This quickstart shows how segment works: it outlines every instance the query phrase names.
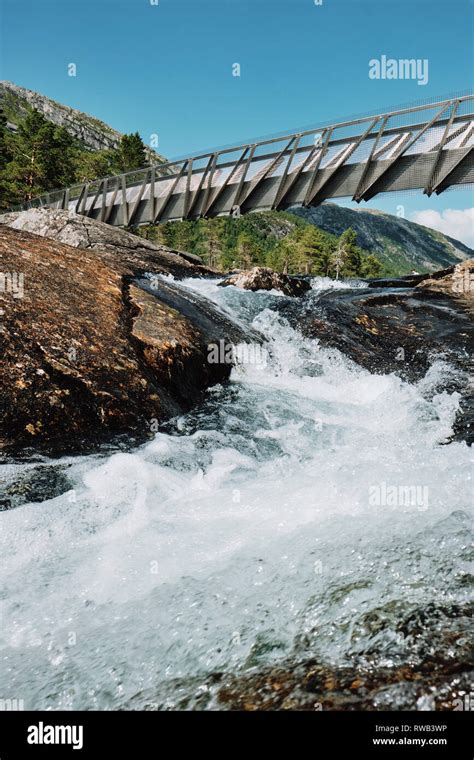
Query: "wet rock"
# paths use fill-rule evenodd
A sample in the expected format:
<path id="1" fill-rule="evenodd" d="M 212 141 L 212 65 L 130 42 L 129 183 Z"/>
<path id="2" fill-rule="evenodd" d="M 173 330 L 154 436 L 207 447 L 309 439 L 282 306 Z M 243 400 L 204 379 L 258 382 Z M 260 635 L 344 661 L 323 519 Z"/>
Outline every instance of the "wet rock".
<path id="1" fill-rule="evenodd" d="M 309 661 L 301 664 L 273 667 L 261 672 L 238 676 L 223 676 L 214 696 L 220 709 L 249 711 L 266 710 L 346 711 L 351 710 L 418 710 L 429 700 L 436 710 L 453 710 L 457 702 L 469 690 L 473 668 L 452 663 L 438 665 L 432 660 L 419 669 L 408 666 L 390 668 L 332 667 Z"/>
<path id="2" fill-rule="evenodd" d="M 326 665 L 314 660 L 295 662 L 286 660 L 277 665 L 259 669 L 255 668 L 239 673 L 216 672 L 208 676 L 170 680 L 164 690 L 160 687 L 160 695 L 138 693 L 126 704 L 126 709 L 171 710 L 282 711 L 319 711 L 440 710 L 462 710 L 472 689 L 473 663 L 437 662 L 433 657 L 417 668 L 409 664 L 396 667 L 367 667 Z"/>
<path id="3" fill-rule="evenodd" d="M 296 648 L 286 655 L 278 646 L 277 631 L 275 635 L 276 652 L 281 651 L 280 661 L 271 663 L 274 652 L 263 652 L 264 661 L 250 657 L 236 670 L 220 671 L 159 683 L 158 692 L 139 693 L 126 705 L 127 709 L 141 708 L 148 702 L 150 709 L 271 711 L 276 710 L 343 711 L 362 710 L 463 710 L 464 699 L 472 690 L 474 663 L 470 624 L 473 608 L 466 595 L 466 600 L 412 605 L 404 598 L 399 598 L 372 627 L 370 638 L 365 640 L 360 650 L 349 649 L 335 654 L 336 662 L 322 660 L 313 652 L 302 653 Z M 317 637 L 324 636 L 321 626 L 317 625 Z M 390 642 L 397 642 L 395 649 L 386 649 Z M 464 520 L 459 515 L 454 519 L 462 524 Z M 361 616 L 368 621 L 369 614 Z"/>
<path id="4" fill-rule="evenodd" d="M 407 278 L 401 278 L 402 286 L 384 286 L 384 281 L 378 281 L 377 286 L 365 289 L 341 289 L 312 295 L 298 303 L 286 300 L 275 304 L 276 309 L 307 337 L 318 339 L 322 346 L 336 348 L 370 372 L 379 374 L 394 373 L 412 383 L 423 377 L 436 358 L 444 359 L 456 370 L 451 379 L 447 380 L 442 390 L 459 392 L 462 396 L 461 409 L 455 424 L 454 436 L 472 443 L 474 414 L 469 383 L 470 366 L 474 339 L 472 316 L 474 298 L 472 274 L 474 259 L 430 276 L 419 276 L 407 287 Z"/>
<path id="5" fill-rule="evenodd" d="M 2 353 L 4 382 L 1 446 L 13 454 L 26 449 L 55 454 L 76 453 L 125 436 L 129 445 L 152 436 L 161 422 L 190 408 L 208 386 L 222 382 L 230 375 L 231 364 L 208 362 L 208 344 L 220 341 L 241 342 L 246 339 L 242 331 L 204 299 L 188 299 L 176 283 L 156 281 L 147 291 L 147 278 L 134 278 L 135 271 L 145 268 L 156 273 L 175 271 L 200 274 L 202 269 L 167 251 L 150 249 L 121 236 L 129 234 L 101 224 L 97 236 L 103 235 L 103 225 L 113 241 L 117 231 L 122 242 L 119 246 L 79 248 L 0 224 L 0 271 L 17 276 L 0 293 Z M 85 224 L 89 234 L 98 222 Z M 73 232 L 82 234 L 74 219 Z"/>
<path id="6" fill-rule="evenodd" d="M 244 289 L 253 291 L 260 290 L 278 290 L 288 296 L 300 296 L 310 290 L 310 284 L 305 280 L 278 273 L 269 268 L 259 267 L 255 267 L 250 270 L 243 271 L 232 275 L 218 284 L 223 287 L 231 285 Z"/>
<path id="7" fill-rule="evenodd" d="M 436 272 L 410 275 L 397 278 L 380 278 L 367 281 L 368 287 L 377 288 L 410 288 L 414 287 L 428 289 L 435 292 L 441 293 L 460 300 L 472 311 L 474 300 L 474 258 Z"/>
<path id="8" fill-rule="evenodd" d="M 451 360 L 455 365 L 466 369 L 474 335 L 469 313 L 458 301 L 427 288 L 406 290 L 384 289 L 368 292 L 364 290 L 326 292 L 297 316 L 291 317 L 291 310 L 287 302 L 280 308 L 295 322 L 295 317 L 304 335 L 319 339 L 322 345 L 337 348 L 361 365 L 375 373 L 395 372 L 407 380 L 414 381 L 422 377 L 436 356 L 443 356 Z"/>
<path id="9" fill-rule="evenodd" d="M 64 467 L 58 466 L 40 465 L 27 470 L 20 476 L 15 478 L 7 484 L 0 486 L 0 511 L 31 502 L 42 502 L 60 495 L 70 490 L 72 486 L 66 474 Z"/>

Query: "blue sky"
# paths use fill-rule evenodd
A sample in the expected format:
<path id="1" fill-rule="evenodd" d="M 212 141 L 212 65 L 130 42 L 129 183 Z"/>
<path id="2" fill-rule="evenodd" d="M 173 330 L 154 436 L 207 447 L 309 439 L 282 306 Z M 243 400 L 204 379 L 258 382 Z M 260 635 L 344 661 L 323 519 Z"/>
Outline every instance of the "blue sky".
<path id="1" fill-rule="evenodd" d="M 472 39 L 474 7 L 470 0 L 326 0 L 319 6 L 312 0 L 159 0 L 156 6 L 151 0 L 1 0 L 0 78 L 10 80 L 103 119 L 122 132 L 139 131 L 147 143 L 152 133 L 159 134 L 159 151 L 170 157 L 362 113 L 465 90 L 473 83 Z M 446 209 L 463 210 L 473 205 L 471 191 L 462 190 L 429 199 L 421 194 L 375 198 L 369 205 L 394 213 L 403 204 L 407 217 L 429 210 L 445 216 Z M 429 82 L 424 86 L 413 80 L 371 80 L 368 76 L 368 60 L 381 57 L 429 59 Z M 77 65 L 77 77 L 68 76 L 68 63 Z M 241 77 L 232 76 L 232 64 L 240 63 Z"/>

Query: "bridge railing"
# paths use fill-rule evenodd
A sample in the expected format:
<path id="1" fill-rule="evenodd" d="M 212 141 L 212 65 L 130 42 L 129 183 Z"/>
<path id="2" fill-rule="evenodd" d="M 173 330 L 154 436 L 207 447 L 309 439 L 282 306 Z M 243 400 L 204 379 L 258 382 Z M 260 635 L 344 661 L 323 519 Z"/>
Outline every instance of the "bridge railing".
<path id="1" fill-rule="evenodd" d="M 370 115 L 208 152 L 50 192 L 33 199 L 20 208 L 43 206 L 63 208 L 117 224 L 128 225 L 138 222 L 155 222 L 172 218 L 190 219 L 255 208 L 282 209 L 295 202 L 308 206 L 350 190 L 354 201 L 368 200 L 382 190 L 390 178 L 403 169 L 409 187 L 420 187 L 427 194 L 442 192 L 454 178 L 457 169 L 471 152 L 474 142 L 474 95 L 468 95 L 412 106 L 393 111 Z M 461 179 L 471 178 L 466 171 Z"/>

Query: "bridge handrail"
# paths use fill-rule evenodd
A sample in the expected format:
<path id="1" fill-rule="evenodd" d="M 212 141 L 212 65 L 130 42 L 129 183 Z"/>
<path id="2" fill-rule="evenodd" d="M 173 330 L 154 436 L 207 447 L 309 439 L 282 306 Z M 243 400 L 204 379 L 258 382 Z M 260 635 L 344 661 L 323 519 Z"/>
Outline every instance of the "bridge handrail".
<path id="1" fill-rule="evenodd" d="M 127 183 L 127 178 L 138 175 L 136 183 L 127 184 L 127 188 L 142 184 L 143 173 L 155 169 L 157 181 L 173 179 L 180 173 L 173 174 L 166 171 L 174 167 L 182 168 L 185 163 L 191 162 L 190 174 L 203 173 L 204 167 L 194 167 L 195 162 L 222 156 L 226 154 L 241 152 L 254 146 L 255 148 L 291 140 L 330 131 L 331 135 L 334 131 L 383 119 L 388 120 L 392 118 L 422 111 L 432 111 L 469 101 L 474 101 L 474 93 L 437 101 L 409 106 L 400 109 L 362 116 L 354 119 L 317 126 L 309 129 L 297 131 L 260 140 L 252 141 L 165 162 L 138 168 L 122 173 L 109 175 L 92 180 L 75 183 L 67 188 L 57 188 L 33 197 L 29 204 L 40 201 L 58 193 L 79 191 L 87 184 L 92 186 L 105 182 L 117 181 L 123 178 Z M 327 140 L 330 146 L 342 145 L 360 137 L 360 143 L 375 137 L 369 130 L 367 134 L 338 137 Z M 406 132 L 422 128 L 428 120 L 419 123 L 396 126 L 385 128 L 383 132 L 384 136 Z M 474 119 L 474 112 L 466 114 L 456 114 L 451 120 L 447 117 L 436 120 L 436 126 Z M 262 161 L 269 160 L 281 153 L 277 152 L 253 155 L 253 161 Z M 309 151 L 310 145 L 300 145 L 294 148 L 294 155 Z M 219 170 L 235 166 L 235 160 L 219 163 Z M 293 148 L 289 147 L 281 152 L 284 155 L 291 152 Z M 24 208 L 26 204 L 19 204 L 15 209 Z"/>

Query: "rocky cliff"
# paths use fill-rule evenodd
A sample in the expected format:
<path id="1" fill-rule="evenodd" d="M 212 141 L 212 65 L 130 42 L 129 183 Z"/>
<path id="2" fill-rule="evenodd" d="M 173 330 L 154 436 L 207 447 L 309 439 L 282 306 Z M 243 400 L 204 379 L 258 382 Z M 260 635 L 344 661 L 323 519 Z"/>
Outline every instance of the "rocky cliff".
<path id="1" fill-rule="evenodd" d="M 48 97 L 7 81 L 0 81 L 0 107 L 4 112 L 9 124 L 14 127 L 19 121 L 26 116 L 29 107 L 38 111 L 49 121 L 66 129 L 68 133 L 85 147 L 91 150 L 104 150 L 118 147 L 122 134 L 104 122 L 90 115 L 60 103 Z M 156 163 L 164 162 L 166 160 L 150 148 L 147 148 L 148 158 L 151 162 Z"/>

